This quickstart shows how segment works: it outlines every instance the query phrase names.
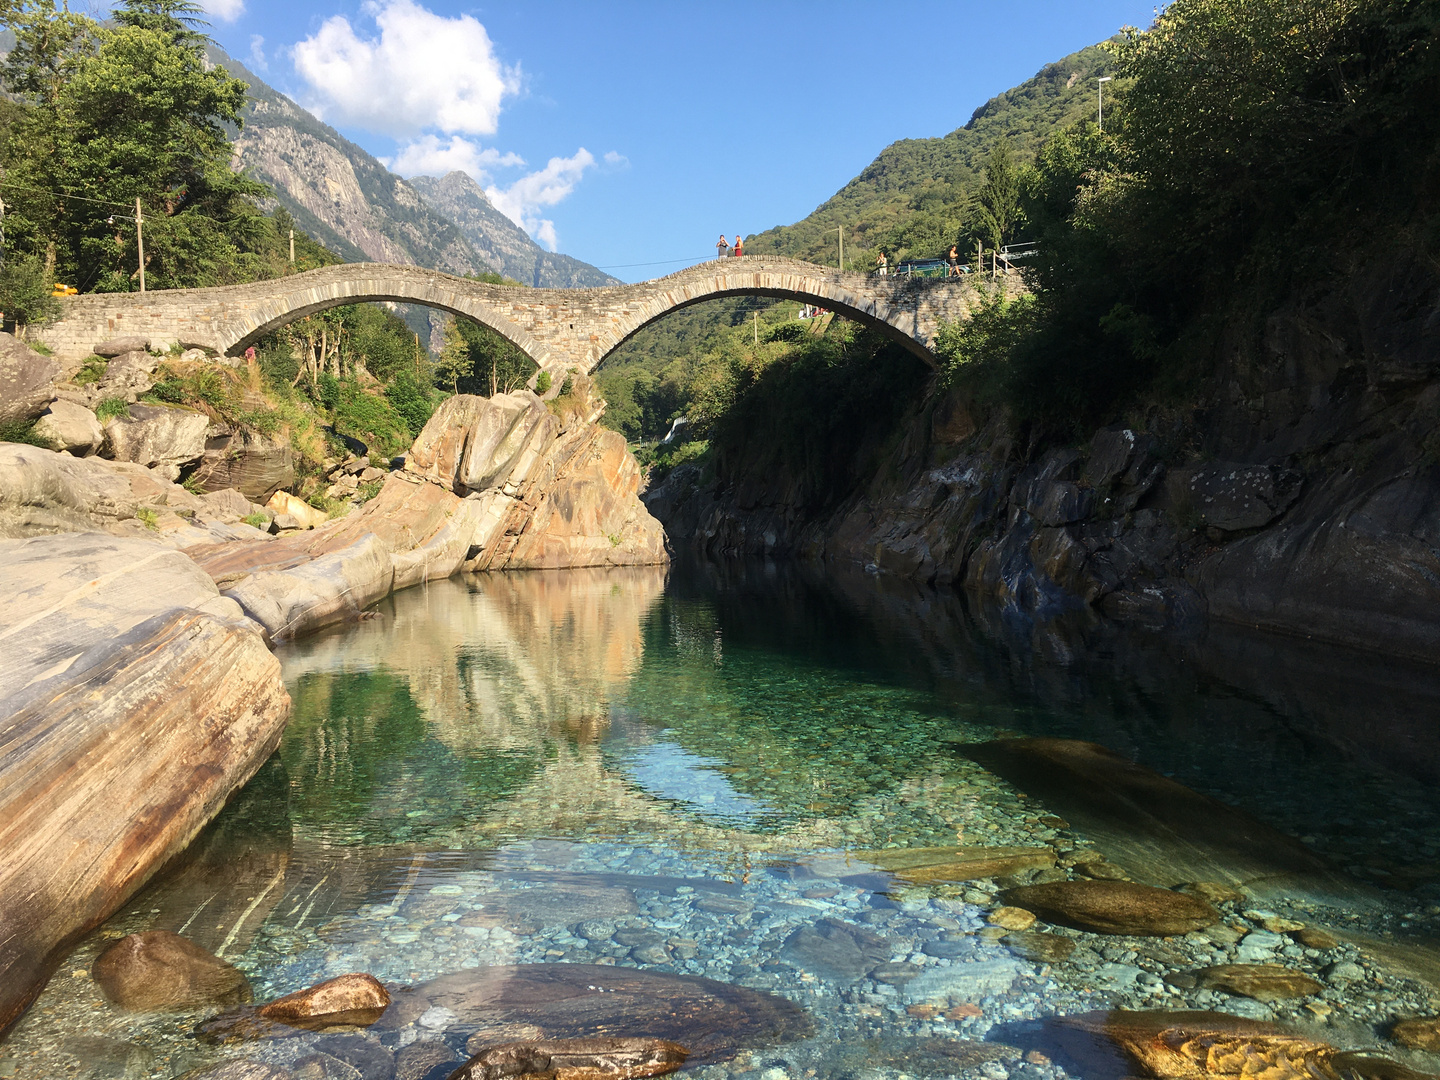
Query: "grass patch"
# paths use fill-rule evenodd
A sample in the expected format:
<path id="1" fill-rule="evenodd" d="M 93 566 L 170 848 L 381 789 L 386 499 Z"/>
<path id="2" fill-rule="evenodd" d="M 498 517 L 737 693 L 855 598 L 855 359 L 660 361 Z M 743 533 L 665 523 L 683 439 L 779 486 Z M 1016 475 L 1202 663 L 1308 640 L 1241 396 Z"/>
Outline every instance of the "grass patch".
<path id="1" fill-rule="evenodd" d="M 80 369 L 71 380 L 75 385 L 87 385 L 98 383 L 103 377 L 108 367 L 108 361 L 104 358 L 92 354 L 83 361 Z"/>
<path id="2" fill-rule="evenodd" d="M 154 509 L 148 508 L 140 508 L 136 514 L 137 519 L 147 528 L 153 530 L 158 530 L 158 513 Z"/>
<path id="3" fill-rule="evenodd" d="M 263 530 L 267 529 L 269 525 L 269 519 L 265 514 L 258 512 L 253 512 L 241 518 L 242 522 L 255 528 Z"/>
<path id="4" fill-rule="evenodd" d="M 53 449 L 50 442 L 35 432 L 35 420 L 19 420 L 0 423 L 0 442 L 17 443 L 37 446 L 48 449 Z"/>
<path id="5" fill-rule="evenodd" d="M 127 415 L 129 406 L 125 399 L 118 397 L 109 397 L 100 401 L 95 410 L 96 417 L 102 424 L 109 419 Z"/>

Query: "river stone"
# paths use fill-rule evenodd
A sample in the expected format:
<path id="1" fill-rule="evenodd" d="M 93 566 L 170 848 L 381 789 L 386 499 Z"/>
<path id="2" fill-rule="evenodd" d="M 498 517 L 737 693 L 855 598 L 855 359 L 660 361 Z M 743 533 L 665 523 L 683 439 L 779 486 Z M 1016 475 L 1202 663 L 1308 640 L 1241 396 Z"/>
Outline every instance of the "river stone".
<path id="1" fill-rule="evenodd" d="M 778 996 L 698 977 L 596 965 L 556 963 L 488 967 L 462 971 L 394 992 L 392 1005 L 373 1030 L 381 1033 L 409 1028 L 427 1010 L 439 1005 L 457 1015 L 447 1034 L 469 1036 L 468 1053 L 476 1053 L 498 1043 L 550 1039 L 629 1037 L 638 1032 L 687 1047 L 692 1066 L 731 1057 L 739 1047 L 788 1041 L 809 1036 L 812 1025 L 802 1009 Z"/>
<path id="2" fill-rule="evenodd" d="M 1339 943 L 1337 939 L 1327 932 L 1313 927 L 1305 927 L 1293 933 L 1294 937 L 1302 946 L 1319 950 L 1329 950 L 1338 947 Z"/>
<path id="3" fill-rule="evenodd" d="M 448 1080 L 503 1080 L 510 1077 L 552 1075 L 558 1078 L 612 1077 L 616 1080 L 664 1075 L 675 1071 L 684 1065 L 688 1054 L 684 1047 L 661 1038 L 612 1038 L 564 1039 L 506 1043 L 482 1049 L 451 1076 Z"/>
<path id="4" fill-rule="evenodd" d="M 83 406 L 72 402 L 57 399 L 51 402 L 49 408 L 36 422 L 34 429 L 35 435 L 48 441 L 54 449 L 80 457 L 86 457 L 98 451 L 104 440 L 104 431 L 94 413 Z"/>
<path id="5" fill-rule="evenodd" d="M 803 968 L 834 982 L 852 982 L 865 975 L 893 954 L 889 940 L 853 924 L 827 918 L 810 925 L 801 926 L 785 940 L 780 956 Z"/>
<path id="6" fill-rule="evenodd" d="M 1190 1080 L 1265 1077 L 1321 1080 L 1422 1080 L 1422 1075 L 1392 1061 L 1338 1050 L 1334 1047 L 1281 1026 L 1219 1012 L 1158 1010 L 1097 1012 L 1050 1018 L 1043 1022 L 1043 1037 L 1057 1045 L 1085 1076 L 1146 1076 L 1161 1080 Z"/>
<path id="7" fill-rule="evenodd" d="M 1001 895 L 1005 903 L 1031 910 L 1048 922 L 1097 933 L 1143 936 L 1168 936 L 1200 930 L 1218 921 L 1218 913 L 1202 900 L 1183 894 L 1129 882 L 1087 880 L 1048 883 L 1011 889 Z"/>
<path id="8" fill-rule="evenodd" d="M 315 1049 L 355 1069 L 364 1080 L 395 1080 L 395 1058 L 390 1050 L 377 1041 L 353 1034 L 327 1036 L 317 1039 L 313 1044 Z"/>
<path id="9" fill-rule="evenodd" d="M 379 981 L 369 974 L 353 973 L 339 976 L 275 1000 L 259 1008 L 257 1013 L 265 1019 L 309 1029 L 342 1025 L 369 1026 L 377 1020 L 390 1003 L 390 995 Z"/>
<path id="10" fill-rule="evenodd" d="M 987 923 L 1011 931 L 1024 931 L 1029 929 L 1036 923 L 1036 916 L 1031 912 L 1022 908 L 1006 906 L 1002 906 L 988 913 L 986 917 Z"/>
<path id="11" fill-rule="evenodd" d="M 92 352 L 96 355 L 106 358 L 113 358 L 125 353 L 136 351 L 143 352 L 149 351 L 150 343 L 149 339 L 141 336 L 130 335 L 113 338 L 105 341 L 93 347 Z"/>
<path id="12" fill-rule="evenodd" d="M 1247 898 L 1245 893 L 1236 888 L 1216 882 L 1192 882 L 1178 886 L 1178 891 L 1193 895 L 1211 904 L 1234 903 L 1244 902 Z"/>
<path id="13" fill-rule="evenodd" d="M 1390 1030 L 1390 1036 L 1393 1041 L 1409 1049 L 1440 1053 L 1440 1017 L 1426 1017 L 1402 1020 L 1395 1023 Z"/>
<path id="14" fill-rule="evenodd" d="M 395 1056 L 395 1070 L 396 1080 L 423 1080 L 433 1072 L 439 1072 L 439 1066 L 448 1064 L 453 1071 L 457 1055 L 446 1043 L 429 1037 L 413 1043 L 399 1050 Z"/>
<path id="15" fill-rule="evenodd" d="M 1028 869 L 1041 869 L 1054 866 L 1055 856 L 1053 849 L 1046 847 L 995 847 L 955 846 L 951 847 L 868 850 L 850 852 L 851 858 L 886 870 L 907 881 L 918 884 L 940 881 L 964 881 L 1012 875 Z"/>
<path id="16" fill-rule="evenodd" d="M 1076 947 L 1072 939 L 1058 935 L 1037 931 L 1028 931 L 1007 934 L 1003 940 L 1004 947 L 1023 959 L 1035 963 L 1056 963 L 1068 959 Z"/>
<path id="17" fill-rule="evenodd" d="M 26 421 L 40 416 L 55 397 L 53 383 L 63 374 L 60 364 L 34 351 L 10 334 L 0 333 L 0 422 Z"/>
<path id="18" fill-rule="evenodd" d="M 251 999 L 249 982 L 238 969 L 171 931 L 157 930 L 127 935 L 102 952 L 92 965 L 92 975 L 108 1001 L 131 1011 L 189 1010 L 209 1005 L 232 1006 Z"/>

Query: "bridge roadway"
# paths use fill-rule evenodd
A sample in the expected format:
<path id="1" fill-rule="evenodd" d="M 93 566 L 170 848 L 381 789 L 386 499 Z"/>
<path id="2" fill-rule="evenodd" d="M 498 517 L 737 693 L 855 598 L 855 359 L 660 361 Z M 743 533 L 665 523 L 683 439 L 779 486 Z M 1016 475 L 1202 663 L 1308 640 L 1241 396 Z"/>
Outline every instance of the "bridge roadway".
<path id="1" fill-rule="evenodd" d="M 557 374 L 574 367 L 588 374 L 616 347 L 646 325 L 672 311 L 714 298 L 751 295 L 789 299 L 819 305 L 885 333 L 934 366 L 933 340 L 940 322 L 964 318 L 978 298 L 968 282 L 940 279 L 899 278 L 850 273 L 790 259 L 760 256 L 712 260 L 665 277 L 636 284 L 584 289 L 546 289 L 495 285 L 411 266 L 363 263 L 341 264 L 271 280 L 212 288 L 82 295 L 62 299 L 62 316 L 35 333 L 64 362 L 75 364 L 101 342 L 123 334 L 148 337 L 153 348 L 200 347 L 218 355 L 237 355 L 268 333 L 292 321 L 332 307 L 359 302 L 388 301 L 428 305 L 476 320 L 508 338 L 545 369 Z"/>

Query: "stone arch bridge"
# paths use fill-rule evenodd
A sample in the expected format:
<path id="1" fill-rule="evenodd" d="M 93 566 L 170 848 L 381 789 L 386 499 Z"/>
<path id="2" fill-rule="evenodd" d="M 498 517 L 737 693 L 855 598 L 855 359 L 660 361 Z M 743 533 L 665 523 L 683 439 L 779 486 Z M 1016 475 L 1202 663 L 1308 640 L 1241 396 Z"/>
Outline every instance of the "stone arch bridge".
<path id="1" fill-rule="evenodd" d="M 791 259 L 750 256 L 710 261 L 665 277 L 637 284 L 567 290 L 495 285 L 411 266 L 362 263 L 341 264 L 271 280 L 224 287 L 77 296 L 63 299 L 61 317 L 36 334 L 63 361 L 76 363 L 106 339 L 126 335 L 146 336 L 154 348 L 199 347 L 221 355 L 236 355 L 268 333 L 296 319 L 336 306 L 360 302 L 390 301 L 433 306 L 484 324 L 513 342 L 543 368 L 557 374 L 574 367 L 588 374 L 625 340 L 651 322 L 681 308 L 719 297 L 755 295 L 812 303 L 879 330 L 934 366 L 933 340 L 940 322 L 966 317 L 977 299 L 976 291 L 965 281 L 890 277 L 848 273 Z"/>

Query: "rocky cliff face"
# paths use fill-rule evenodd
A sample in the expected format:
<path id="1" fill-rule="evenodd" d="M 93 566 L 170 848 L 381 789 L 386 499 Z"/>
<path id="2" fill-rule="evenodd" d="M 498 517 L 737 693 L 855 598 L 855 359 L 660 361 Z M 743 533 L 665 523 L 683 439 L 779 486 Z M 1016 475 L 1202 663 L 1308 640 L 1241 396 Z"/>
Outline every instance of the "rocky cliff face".
<path id="1" fill-rule="evenodd" d="M 244 127 L 234 142 L 234 163 L 274 190 L 276 202 L 290 211 L 298 226 L 322 244 L 350 261 L 371 261 L 423 266 L 461 275 L 495 270 L 529 284 L 548 287 L 578 287 L 616 283 L 614 279 L 580 260 L 543 251 L 524 231 L 491 206 L 479 186 L 465 174 L 455 173 L 440 180 L 423 176 L 410 183 L 389 171 L 379 160 L 273 89 L 251 71 L 212 44 L 210 58 L 250 85 Z"/>
<path id="2" fill-rule="evenodd" d="M 796 508 L 787 498 L 791 483 L 785 476 L 720 478 L 701 485 L 699 470 L 685 466 L 645 496 L 675 542 L 709 552 L 788 554 L 858 563 L 871 569 L 976 590 L 1028 615 L 1043 616 L 1082 606 L 1174 627 L 1209 617 L 1434 661 L 1440 649 L 1440 285 L 1422 266 L 1400 264 L 1378 277 L 1358 279 L 1323 304 L 1275 311 L 1258 334 L 1220 342 L 1221 365 L 1204 389 L 1185 409 L 1156 406 L 1075 444 L 1031 451 L 1021 431 L 1000 416 L 978 424 L 960 401 L 933 388 L 910 412 L 894 450 L 867 486 L 822 515 Z"/>
<path id="3" fill-rule="evenodd" d="M 619 280 L 586 263 L 562 254 L 546 252 L 530 238 L 528 234 L 492 205 L 482 188 L 466 173 L 454 171 L 441 178 L 422 176 L 412 177 L 409 183 L 431 207 L 456 225 L 462 235 L 487 263 L 508 277 L 536 287 L 594 287 L 619 284 Z"/>

